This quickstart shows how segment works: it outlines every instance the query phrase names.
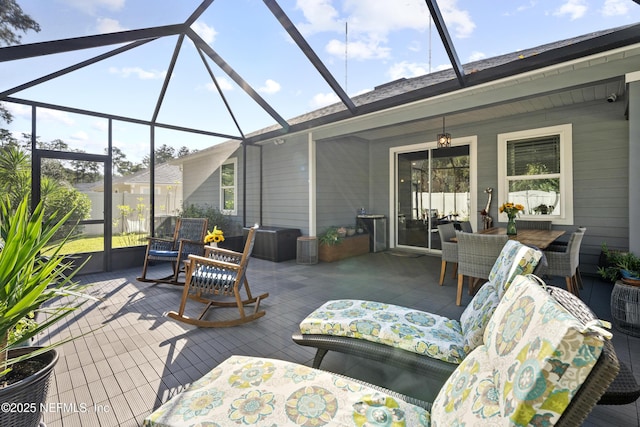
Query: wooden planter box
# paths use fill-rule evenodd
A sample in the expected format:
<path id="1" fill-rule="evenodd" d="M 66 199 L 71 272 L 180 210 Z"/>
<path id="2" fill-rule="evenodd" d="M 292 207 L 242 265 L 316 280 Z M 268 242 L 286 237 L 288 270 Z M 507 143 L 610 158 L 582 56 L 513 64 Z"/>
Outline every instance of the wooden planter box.
<path id="1" fill-rule="evenodd" d="M 369 253 L 369 234 L 361 234 L 350 237 L 345 237 L 341 244 L 330 246 L 320 244 L 318 248 L 318 259 L 323 262 L 332 262 L 355 256 L 361 255 Z"/>

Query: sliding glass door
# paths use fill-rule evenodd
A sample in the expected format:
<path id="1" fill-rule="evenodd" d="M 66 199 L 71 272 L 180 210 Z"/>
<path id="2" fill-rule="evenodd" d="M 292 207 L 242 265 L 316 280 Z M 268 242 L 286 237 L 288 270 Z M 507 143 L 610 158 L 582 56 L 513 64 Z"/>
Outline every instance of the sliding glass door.
<path id="1" fill-rule="evenodd" d="M 453 222 L 457 227 L 460 221 L 466 221 L 470 219 L 471 212 L 470 145 L 462 145 L 449 148 L 434 149 L 428 148 L 416 150 L 408 149 L 395 151 L 395 219 L 395 244 L 399 247 L 407 247 L 433 249 L 441 249 L 437 228 L 438 224 Z"/>

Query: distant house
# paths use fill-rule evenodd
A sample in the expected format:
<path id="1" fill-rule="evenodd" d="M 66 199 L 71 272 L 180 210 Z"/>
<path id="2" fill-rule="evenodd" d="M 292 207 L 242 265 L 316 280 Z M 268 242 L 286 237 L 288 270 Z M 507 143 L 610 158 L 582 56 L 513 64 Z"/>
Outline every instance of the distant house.
<path id="1" fill-rule="evenodd" d="M 150 202 L 150 170 L 146 169 L 131 175 L 117 176 L 112 179 L 113 205 L 113 216 L 115 224 L 114 233 L 133 231 L 145 233 L 149 231 L 148 221 Z M 183 187 L 181 166 L 176 164 L 163 163 L 155 167 L 155 213 L 156 217 L 176 216 L 182 207 L 183 197 Z M 91 185 L 83 190 L 92 200 L 92 211 L 101 212 L 103 208 L 103 200 L 104 182 L 100 181 Z M 96 234 L 101 231 L 100 226 L 95 226 Z"/>
<path id="2" fill-rule="evenodd" d="M 640 24 L 582 36 L 464 65 L 464 85 L 451 69 L 414 78 L 400 79 L 353 98 L 356 114 L 340 103 L 289 120 L 288 134 L 276 126 L 247 135 L 244 147 L 232 141 L 180 159 L 184 173 L 185 203 L 207 203 L 218 207 L 246 224 L 299 228 L 304 234 L 317 235 L 329 226 L 354 224 L 358 210 L 386 216 L 389 246 L 439 254 L 440 247 L 431 213 L 437 211 L 438 220 L 470 219 L 474 230 L 483 226 L 481 212 L 493 197 L 487 213 L 496 225 L 504 225 L 507 219 L 498 213 L 498 206 L 517 196 L 529 204 L 523 218 L 552 220 L 555 227 L 571 232 L 579 226 L 588 228 L 582 247 L 581 265 L 594 272 L 601 244 L 640 251 L 640 118 Z M 437 148 L 437 134 L 451 134 L 451 147 Z"/>

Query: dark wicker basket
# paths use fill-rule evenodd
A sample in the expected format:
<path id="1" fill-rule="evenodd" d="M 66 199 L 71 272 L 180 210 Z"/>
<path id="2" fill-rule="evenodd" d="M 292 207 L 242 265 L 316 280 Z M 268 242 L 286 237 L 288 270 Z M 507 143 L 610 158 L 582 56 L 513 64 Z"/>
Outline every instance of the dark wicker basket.
<path id="1" fill-rule="evenodd" d="M 3 408 L 0 412 L 0 426 L 25 427 L 36 427 L 40 424 L 41 418 L 41 405 L 46 400 L 50 377 L 54 367 L 58 359 L 58 354 L 56 350 L 52 349 L 44 353 L 33 358 L 46 364 L 45 367 L 35 374 L 25 379 L 4 388 L 0 388 L 0 403 Z M 17 357 L 26 354 L 39 348 L 40 347 L 23 347 L 15 349 L 9 351 L 9 357 Z"/>

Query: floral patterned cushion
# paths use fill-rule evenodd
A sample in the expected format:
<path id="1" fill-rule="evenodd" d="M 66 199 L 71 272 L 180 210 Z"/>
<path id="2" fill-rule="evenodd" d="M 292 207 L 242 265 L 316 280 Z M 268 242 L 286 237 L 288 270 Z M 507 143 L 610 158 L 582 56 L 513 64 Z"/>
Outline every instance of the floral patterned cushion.
<path id="1" fill-rule="evenodd" d="M 144 420 L 143 426 L 218 426 L 241 425 L 278 426 L 371 426 L 375 425 L 395 427 L 406 426 L 430 426 L 430 415 L 425 409 L 408 403 L 396 397 L 392 397 L 366 385 L 347 378 L 293 363 L 273 359 L 232 356 L 179 394 L 164 404 Z"/>
<path id="2" fill-rule="evenodd" d="M 498 298 L 500 300 L 516 276 L 521 275 L 531 274 L 538 264 L 543 254 L 538 250 L 520 243 L 514 240 L 509 240 L 504 246 L 489 275 L 488 280 L 494 284 L 498 292 Z"/>
<path id="3" fill-rule="evenodd" d="M 522 426 L 555 424 L 594 365 L 602 350 L 602 338 L 596 333 L 585 327 L 531 278 L 519 275 L 513 282 L 500 302 L 485 331 L 483 344 L 470 353 L 443 386 L 434 402 L 431 413 L 433 426 L 470 425 L 485 424 Z"/>
<path id="4" fill-rule="evenodd" d="M 487 282 L 479 290 L 462 314 L 460 320 L 463 336 L 463 349 L 467 355 L 475 348 L 483 343 L 483 335 L 487 324 L 490 318 L 493 314 L 499 302 L 498 293 L 495 284 Z"/>
<path id="5" fill-rule="evenodd" d="M 506 243 L 494 265 L 489 276 L 489 282 L 482 286 L 472 301 L 462 314 L 460 321 L 464 338 L 463 347 L 466 353 L 470 353 L 473 349 L 482 344 L 484 331 L 501 298 L 513 279 L 518 275 L 531 273 L 537 265 L 543 253 L 513 240 Z"/>
<path id="6" fill-rule="evenodd" d="M 392 346 L 452 363 L 458 364 L 466 355 L 463 346 L 463 338 L 460 323 L 442 316 L 395 305 L 363 300 L 332 300 L 322 305 L 303 320 L 300 324 L 301 334 L 333 335 L 363 339 Z"/>

